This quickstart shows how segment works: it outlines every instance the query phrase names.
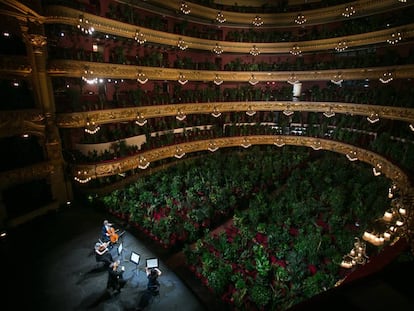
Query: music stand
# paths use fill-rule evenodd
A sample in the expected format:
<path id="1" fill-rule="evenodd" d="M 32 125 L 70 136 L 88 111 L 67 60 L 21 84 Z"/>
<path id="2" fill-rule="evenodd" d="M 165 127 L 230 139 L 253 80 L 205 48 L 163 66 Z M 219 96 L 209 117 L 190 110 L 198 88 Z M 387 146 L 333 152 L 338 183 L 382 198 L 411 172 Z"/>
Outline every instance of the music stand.
<path id="1" fill-rule="evenodd" d="M 118 256 L 122 258 L 120 259 L 124 258 L 122 256 L 123 247 L 123 243 L 121 242 L 118 247 L 117 250 Z"/>
<path id="2" fill-rule="evenodd" d="M 139 271 L 138 267 L 140 260 L 140 256 L 139 254 L 134 252 L 134 251 L 131 252 L 130 261 L 132 262 L 136 265 L 135 269 L 137 275 Z"/>
<path id="3" fill-rule="evenodd" d="M 149 268 L 158 268 L 158 258 L 147 258 L 146 261 L 146 267 Z"/>

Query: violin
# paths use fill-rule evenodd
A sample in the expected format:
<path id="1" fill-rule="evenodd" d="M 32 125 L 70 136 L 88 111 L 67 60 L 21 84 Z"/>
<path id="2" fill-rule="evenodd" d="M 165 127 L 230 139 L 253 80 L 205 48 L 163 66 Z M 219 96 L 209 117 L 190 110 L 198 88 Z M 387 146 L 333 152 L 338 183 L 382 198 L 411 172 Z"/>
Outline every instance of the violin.
<path id="1" fill-rule="evenodd" d="M 109 242 L 105 243 L 102 243 L 98 248 L 99 251 L 105 251 L 103 250 L 107 249 Z"/>
<path id="2" fill-rule="evenodd" d="M 107 232 L 109 236 L 111 243 L 116 243 L 118 241 L 119 237 L 119 236 L 116 232 L 120 231 L 119 230 L 115 230 L 113 227 L 109 227 L 107 230 Z"/>

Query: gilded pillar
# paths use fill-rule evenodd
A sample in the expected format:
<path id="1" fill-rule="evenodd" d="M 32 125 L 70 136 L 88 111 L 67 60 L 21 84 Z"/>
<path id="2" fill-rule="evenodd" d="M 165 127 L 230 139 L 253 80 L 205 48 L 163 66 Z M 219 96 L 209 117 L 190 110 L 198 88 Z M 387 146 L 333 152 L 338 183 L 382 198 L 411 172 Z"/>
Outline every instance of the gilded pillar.
<path id="1" fill-rule="evenodd" d="M 47 39 L 45 36 L 38 34 L 28 34 L 27 31 L 24 35 L 28 51 L 28 55 L 32 65 L 32 83 L 38 107 L 41 109 L 45 118 L 45 151 L 47 159 L 54 167 L 53 172 L 49 175 L 53 199 L 58 201 L 60 204 L 64 204 L 68 201 L 72 201 L 72 193 L 69 181 L 65 180 L 65 163 L 63 159 L 61 141 L 55 117 L 55 108 L 52 83 L 47 71 L 47 49 L 46 51 Z"/>

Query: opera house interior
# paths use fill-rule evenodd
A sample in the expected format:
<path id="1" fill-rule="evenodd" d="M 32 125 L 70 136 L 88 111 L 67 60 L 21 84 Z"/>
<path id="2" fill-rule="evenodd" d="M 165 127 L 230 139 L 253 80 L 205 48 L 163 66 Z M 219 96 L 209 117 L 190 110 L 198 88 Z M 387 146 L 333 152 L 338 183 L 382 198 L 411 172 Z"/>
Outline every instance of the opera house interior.
<path id="1" fill-rule="evenodd" d="M 401 310 L 414 310 L 414 297 L 403 284 L 412 281 L 414 275 L 414 0 L 0 0 L 0 231 L 2 245 L 14 232 L 48 215 L 77 206 L 80 218 L 84 209 L 95 209 L 107 213 L 113 221 L 133 231 L 144 244 L 147 239 L 160 257 L 180 253 L 186 272 L 176 272 L 196 293 L 207 293 L 223 310 L 306 310 L 312 306 L 328 310 L 383 310 L 390 305 Z M 206 294 L 200 300 L 207 310 Z"/>

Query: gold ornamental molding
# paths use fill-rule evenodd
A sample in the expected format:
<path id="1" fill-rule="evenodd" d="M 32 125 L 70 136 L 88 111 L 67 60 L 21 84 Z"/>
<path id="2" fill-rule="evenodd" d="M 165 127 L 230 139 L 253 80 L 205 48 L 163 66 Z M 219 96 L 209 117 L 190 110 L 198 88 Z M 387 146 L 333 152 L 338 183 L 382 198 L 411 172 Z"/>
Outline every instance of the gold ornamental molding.
<path id="1" fill-rule="evenodd" d="M 28 134 L 41 137 L 45 137 L 45 119 L 39 110 L 22 110 L 20 111 L 3 111 L 0 115 L 0 137 L 7 137 L 17 135 Z"/>
<path id="2" fill-rule="evenodd" d="M 253 43 L 232 42 L 226 41 L 209 40 L 169 33 L 150 29 L 117 21 L 61 6 L 47 6 L 45 9 L 45 24 L 60 23 L 70 25 L 76 27 L 79 21 L 79 15 L 88 20 L 88 25 L 98 32 L 133 39 L 138 31 L 145 36 L 147 42 L 170 46 L 177 47 L 179 40 L 184 40 L 185 44 L 191 49 L 212 51 L 216 44 L 220 44 L 224 52 L 249 54 Z M 311 52 L 325 50 L 334 50 L 340 42 L 346 41 L 348 47 L 352 47 L 370 45 L 387 42 L 393 34 L 400 32 L 404 38 L 409 38 L 414 37 L 414 24 L 406 25 L 368 33 L 318 40 L 294 42 L 270 43 L 254 43 L 259 50 L 261 54 L 266 54 L 289 53 L 294 46 L 298 46 L 302 52 Z"/>
<path id="3" fill-rule="evenodd" d="M 380 119 L 390 119 L 414 123 L 414 108 L 408 108 L 389 106 L 369 105 L 346 103 L 330 102 L 290 101 L 247 101 L 242 102 L 220 102 L 159 105 L 102 110 L 83 112 L 56 114 L 56 125 L 60 128 L 78 128 L 85 127 L 88 122 L 93 122 L 97 125 L 122 122 L 135 121 L 143 121 L 147 119 L 159 117 L 174 116 L 179 117 L 184 115 L 199 114 L 217 114 L 227 112 L 235 112 L 278 111 L 282 112 L 287 110 L 301 112 L 318 112 L 330 114 L 335 113 L 344 114 L 359 115 L 369 117 L 375 116 Z"/>
<path id="4" fill-rule="evenodd" d="M 53 174 L 54 170 L 54 165 L 50 162 L 44 162 L 40 163 L 26 167 L 16 169 L 3 172 L 0 173 L 0 189 L 4 189 L 8 187 L 30 181 L 35 180 L 47 178 L 51 174 Z"/>
<path id="5" fill-rule="evenodd" d="M 137 80 L 139 73 L 144 75 L 150 80 L 161 81 L 179 81 L 180 75 L 189 81 L 213 82 L 217 79 L 227 82 L 238 82 L 255 83 L 276 81 L 283 82 L 322 81 L 330 81 L 339 77 L 343 80 L 362 80 L 367 79 L 376 80 L 381 78 L 386 74 L 391 73 L 394 79 L 401 79 L 414 78 L 414 64 L 377 67 L 325 70 L 295 71 L 229 71 L 195 70 L 139 66 L 92 62 L 69 60 L 50 60 L 48 68 L 48 72 L 51 77 L 74 77 L 81 78 L 87 69 L 93 69 L 93 73 L 94 77 L 99 78 L 124 79 Z"/>
<path id="6" fill-rule="evenodd" d="M 348 157 L 352 156 L 352 161 L 358 160 L 366 163 L 375 168 L 377 173 L 383 174 L 394 182 L 402 190 L 411 188 L 408 176 L 397 166 L 378 154 L 352 145 L 336 141 L 311 137 L 297 136 L 273 135 L 254 135 L 252 136 L 243 136 L 220 138 L 190 142 L 158 148 L 139 153 L 135 155 L 107 162 L 81 165 L 76 165 L 72 167 L 72 174 L 76 180 L 86 182 L 92 179 L 104 177 L 119 174 L 137 168 L 146 169 L 154 162 L 173 157 L 180 159 L 189 153 L 201 151 L 214 151 L 220 148 L 229 147 L 233 147 L 248 148 L 254 145 L 275 145 L 275 148 L 287 145 L 311 147 L 315 150 L 322 150 L 331 151 L 342 154 Z"/>
<path id="7" fill-rule="evenodd" d="M 298 14 L 304 14 L 307 20 L 305 25 L 312 25 L 330 22 L 334 22 L 347 18 L 342 15 L 346 7 L 354 7 L 356 11 L 355 16 L 364 16 L 382 12 L 386 10 L 391 10 L 412 5 L 409 3 L 398 3 L 394 0 L 362 0 L 339 5 L 331 6 L 324 8 L 296 12 L 267 14 L 249 13 L 242 13 L 222 10 L 220 11 L 227 20 L 220 25 L 228 27 L 251 27 L 253 19 L 257 16 L 262 17 L 263 25 L 260 27 L 290 27 L 297 26 L 294 21 Z M 171 11 L 184 17 L 184 16 L 190 20 L 195 17 L 211 24 L 211 21 L 215 21 L 217 16 L 218 10 L 197 4 L 193 1 L 185 1 L 190 12 L 186 15 L 180 11 L 182 0 L 172 0 L 168 1 L 162 0 L 147 0 L 146 2 L 154 5 L 154 7 L 163 7 Z M 243 1 L 233 1 L 227 1 L 226 5 L 233 6 L 236 2 L 240 8 L 242 6 L 253 7 L 262 6 L 264 3 L 260 0 L 260 5 L 255 1 L 241 0 Z M 117 2 L 127 4 L 131 1 L 121 0 L 116 0 Z M 218 4 L 225 4 L 222 0 Z M 302 0 L 300 4 L 305 3 Z M 174 17 L 178 17 L 175 13 Z"/>
<path id="8" fill-rule="evenodd" d="M 31 64 L 27 56 L 1 56 L 0 61 L 0 75 L 3 77 L 25 77 L 29 76 L 32 72 Z"/>

